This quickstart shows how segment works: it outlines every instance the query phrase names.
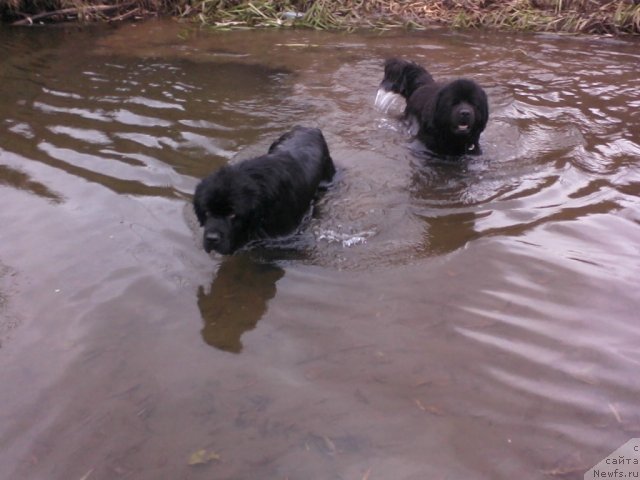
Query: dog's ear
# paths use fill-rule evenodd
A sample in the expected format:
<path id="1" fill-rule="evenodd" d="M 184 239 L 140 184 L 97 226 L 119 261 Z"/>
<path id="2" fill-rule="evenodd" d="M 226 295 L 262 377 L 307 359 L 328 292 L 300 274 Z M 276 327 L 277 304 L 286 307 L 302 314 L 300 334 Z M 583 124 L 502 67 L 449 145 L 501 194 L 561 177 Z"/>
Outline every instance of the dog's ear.
<path id="1" fill-rule="evenodd" d="M 430 128 L 448 128 L 447 124 L 450 118 L 449 112 L 451 108 L 451 101 L 449 92 L 447 88 L 440 88 L 437 92 L 435 97 L 432 101 L 432 110 L 431 114 L 426 116 Z"/>
<path id="2" fill-rule="evenodd" d="M 194 201 L 194 210 L 197 218 L 199 222 L 200 226 L 204 226 L 206 222 L 206 214 L 197 201 Z"/>
<path id="3" fill-rule="evenodd" d="M 202 206 L 203 194 L 204 194 L 203 190 L 204 190 L 203 182 L 200 182 L 196 188 L 193 199 L 193 203 L 194 211 L 199 222 L 202 227 L 206 222 L 206 213 Z"/>

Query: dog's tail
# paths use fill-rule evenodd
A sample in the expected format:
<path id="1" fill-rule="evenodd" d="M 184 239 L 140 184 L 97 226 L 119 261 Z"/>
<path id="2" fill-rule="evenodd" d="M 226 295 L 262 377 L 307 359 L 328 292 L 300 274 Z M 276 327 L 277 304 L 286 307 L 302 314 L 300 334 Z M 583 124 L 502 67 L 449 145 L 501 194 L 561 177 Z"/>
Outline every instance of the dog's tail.
<path id="1" fill-rule="evenodd" d="M 380 85 L 381 89 L 399 94 L 407 99 L 411 96 L 416 89 L 423 85 L 433 83 L 434 81 L 431 75 L 421 66 L 415 63 L 397 58 L 386 59 L 384 70 L 384 77 Z"/>

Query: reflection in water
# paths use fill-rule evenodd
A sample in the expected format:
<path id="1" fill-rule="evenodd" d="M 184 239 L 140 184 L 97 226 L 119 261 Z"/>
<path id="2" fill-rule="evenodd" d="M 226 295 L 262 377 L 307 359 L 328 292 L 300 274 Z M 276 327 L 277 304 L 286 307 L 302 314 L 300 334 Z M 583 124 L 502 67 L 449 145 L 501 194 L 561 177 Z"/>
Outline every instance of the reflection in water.
<path id="1" fill-rule="evenodd" d="M 431 216 L 419 215 L 426 223 L 425 236 L 425 249 L 432 255 L 445 254 L 462 247 L 474 238 L 478 236 L 474 229 L 476 214 L 472 212 L 462 212 L 445 215 L 437 214 Z"/>
<path id="2" fill-rule="evenodd" d="M 478 237 L 478 232 L 474 229 L 476 217 L 481 214 L 476 211 L 473 205 L 469 205 L 464 201 L 469 195 L 469 174 L 467 170 L 468 159 L 464 158 L 459 159 L 455 162 L 445 161 L 425 163 L 424 158 L 419 158 L 415 164 L 410 186 L 412 214 L 425 223 L 423 249 L 430 255 L 436 255 L 445 254 L 462 247 L 468 242 Z"/>
<path id="3" fill-rule="evenodd" d="M 198 305 L 204 324 L 201 334 L 206 343 L 221 350 L 238 353 L 242 350 L 241 336 L 247 331 L 254 329 L 267 310 L 267 304 L 276 294 L 276 282 L 284 276 L 284 270 L 276 265 L 260 263 L 245 255 L 236 255 L 224 259 L 220 266 L 208 292 L 201 286 L 198 291 Z"/>
<path id="4" fill-rule="evenodd" d="M 0 165 L 0 185 L 7 185 L 51 200 L 57 203 L 61 202 L 62 198 L 58 194 L 54 192 L 45 185 L 39 182 L 32 180 L 29 175 L 23 172 L 4 165 Z"/>

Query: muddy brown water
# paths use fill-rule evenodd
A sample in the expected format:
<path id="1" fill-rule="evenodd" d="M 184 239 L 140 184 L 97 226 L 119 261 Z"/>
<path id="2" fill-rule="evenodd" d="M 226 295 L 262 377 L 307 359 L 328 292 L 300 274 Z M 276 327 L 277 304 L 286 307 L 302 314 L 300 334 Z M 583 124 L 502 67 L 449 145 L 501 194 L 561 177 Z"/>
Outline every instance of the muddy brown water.
<path id="1" fill-rule="evenodd" d="M 279 31 L 210 32 L 173 23 L 153 22 L 106 29 L 3 29 L 0 33 L 0 466 L 0 479 L 173 479 L 314 479 L 367 480 L 581 478 L 586 470 L 640 431 L 640 42 L 631 40 L 453 32 L 355 34 Z M 261 153 L 275 137 L 296 123 L 322 128 L 340 173 L 299 236 L 227 258 L 205 255 L 188 201 L 199 178 L 234 158 Z M 399 104 L 386 113 L 373 106 L 384 58 L 398 54 L 428 66 L 436 78 L 473 77 L 487 89 L 492 116 L 482 140 L 484 155 L 452 164 L 415 158 L 408 147 L 408 131 L 395 117 Z"/>

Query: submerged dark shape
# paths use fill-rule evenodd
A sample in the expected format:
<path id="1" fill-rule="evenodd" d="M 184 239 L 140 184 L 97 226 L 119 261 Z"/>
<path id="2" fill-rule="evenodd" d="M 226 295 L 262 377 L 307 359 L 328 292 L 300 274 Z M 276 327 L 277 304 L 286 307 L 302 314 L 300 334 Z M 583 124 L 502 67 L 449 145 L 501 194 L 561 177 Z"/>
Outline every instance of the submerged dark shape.
<path id="1" fill-rule="evenodd" d="M 204 230 L 203 247 L 208 252 L 214 250 L 222 254 L 231 254 L 251 241 L 265 238 L 283 236 L 294 232 L 311 206 L 319 189 L 331 181 L 336 171 L 324 137 L 319 129 L 296 126 L 273 143 L 265 155 L 225 166 L 201 181 L 196 188 L 193 203 L 196 215 Z"/>
<path id="2" fill-rule="evenodd" d="M 254 329 L 267 311 L 269 302 L 277 293 L 276 283 L 284 276 L 285 271 L 275 264 L 256 261 L 245 254 L 224 257 L 208 291 L 200 285 L 197 295 L 197 301 L 204 325 L 201 331 L 202 338 L 207 344 L 224 351 L 235 353 L 240 353 L 243 347 L 241 338 L 244 333 Z"/>
<path id="3" fill-rule="evenodd" d="M 487 123 L 489 114 L 487 96 L 483 89 L 473 80 L 462 78 L 447 82 L 436 82 L 427 70 L 416 63 L 396 58 L 391 58 L 385 62 L 384 77 L 380 85 L 381 89 L 399 94 L 406 99 L 405 118 L 417 122 L 418 127 L 417 138 L 436 154 L 446 155 L 481 154 L 479 138 Z"/>

